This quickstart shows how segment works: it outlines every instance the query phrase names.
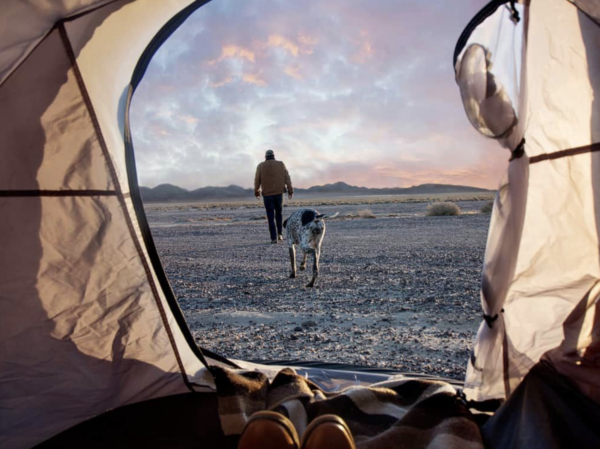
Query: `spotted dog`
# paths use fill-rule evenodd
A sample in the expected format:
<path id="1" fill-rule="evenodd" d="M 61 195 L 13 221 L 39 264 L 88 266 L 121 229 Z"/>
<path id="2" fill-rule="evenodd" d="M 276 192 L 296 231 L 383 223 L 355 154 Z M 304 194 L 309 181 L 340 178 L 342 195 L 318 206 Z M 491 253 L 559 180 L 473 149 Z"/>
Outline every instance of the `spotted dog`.
<path id="1" fill-rule="evenodd" d="M 283 225 L 286 230 L 287 239 L 291 264 L 291 271 L 290 278 L 296 278 L 296 256 L 295 245 L 299 245 L 303 253 L 303 259 L 299 270 L 306 270 L 308 253 L 313 255 L 313 277 L 307 287 L 313 287 L 318 276 L 319 268 L 319 261 L 321 250 L 321 245 L 325 232 L 326 227 L 323 219 L 335 217 L 338 213 L 331 215 L 319 214 L 316 210 L 310 209 L 302 209 L 293 213 L 289 218 L 284 221 Z"/>

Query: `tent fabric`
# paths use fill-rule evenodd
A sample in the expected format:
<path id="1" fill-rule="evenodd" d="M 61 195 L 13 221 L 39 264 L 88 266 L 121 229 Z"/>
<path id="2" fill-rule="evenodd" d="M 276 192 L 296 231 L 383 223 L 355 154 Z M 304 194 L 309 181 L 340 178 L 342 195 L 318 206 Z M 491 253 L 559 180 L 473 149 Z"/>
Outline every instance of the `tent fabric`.
<path id="1" fill-rule="evenodd" d="M 600 420 L 600 405 L 589 398 L 567 377 L 563 376 L 548 362 L 540 362 L 534 366 L 511 396 L 481 428 L 486 448 L 493 449 L 546 449 L 577 448 L 600 448 L 600 430 L 597 425 Z"/>
<path id="2" fill-rule="evenodd" d="M 573 3 L 591 18 L 600 24 L 600 4 L 595 0 L 568 0 Z"/>
<path id="3" fill-rule="evenodd" d="M 596 97 L 600 82 L 600 26 L 575 6 L 564 0 L 532 0 L 526 12 L 526 47 L 522 86 L 523 110 L 520 114 L 526 155 L 512 161 L 497 196 L 487 244 L 482 283 L 482 301 L 485 313 L 491 317 L 499 316 L 493 323 L 482 322 L 468 370 L 464 389 L 470 399 L 480 400 L 507 397 L 545 353 L 553 351 L 553 360 L 569 361 L 569 367 L 584 365 L 588 368 L 586 376 L 600 377 L 600 367 L 588 345 L 588 351 L 580 344 L 594 341 L 594 318 L 598 299 L 597 284 L 600 278 L 599 227 L 598 205 L 600 201 L 598 157 L 594 144 L 600 141 L 600 107 Z M 573 345 L 564 343 L 566 321 L 584 323 L 571 338 L 579 341 L 579 351 L 573 350 Z"/>
<path id="4" fill-rule="evenodd" d="M 65 52 L 58 30 L 54 30 L 38 47 L 36 51 L 22 64 L 15 75 L 9 78 L 0 89 L 0 100 L 3 106 L 1 111 L 0 132 L 7 145 L 3 145 L 0 169 L 0 190 L 89 190 L 112 191 L 115 187 L 107 171 L 95 169 L 106 165 L 89 113 L 80 93 L 70 61 Z"/>
<path id="5" fill-rule="evenodd" d="M 542 359 L 550 362 L 558 372 L 566 376 L 583 392 L 600 405 L 600 381 L 598 357 L 600 353 L 600 302 L 597 298 L 600 294 L 600 281 L 596 283 L 586 296 L 573 310 L 563 325 L 564 339 L 561 345 L 545 354 Z"/>
<path id="6" fill-rule="evenodd" d="M 88 94 L 93 105 L 99 126 L 108 148 L 115 148 L 111 153 L 112 160 L 119 179 L 128 180 L 127 168 L 125 160 L 124 143 L 125 111 L 129 86 L 136 65 L 147 45 L 164 24 L 165 20 L 193 2 L 192 0 L 178 0 L 156 1 L 149 7 L 146 0 L 133 2 L 129 1 L 115 2 L 83 16 L 76 20 L 65 23 L 65 28 Z M 128 181 L 124 181 L 121 186 L 125 193 L 129 188 Z M 117 118 L 119 126 L 114 126 Z"/>
<path id="7" fill-rule="evenodd" d="M 17 50 L 0 51 L 0 61 L 5 74 L 11 71 L 0 86 L 0 136 L 2 140 L 0 174 L 0 206 L 4 214 L 0 226 L 3 243 L 0 264 L 0 447 L 30 447 L 73 425 L 116 407 L 164 396 L 213 389 L 215 385 L 173 315 L 149 257 L 128 189 L 129 181 L 125 165 L 123 137 L 126 97 L 134 66 L 148 43 L 168 19 L 193 2 L 186 0 L 152 1 L 77 2 L 56 2 L 56 9 L 44 3 L 11 2 L 1 20 L 30 13 L 31 20 L 3 24 L 2 35 L 23 39 Z M 54 25 L 49 23 L 84 11 L 90 11 Z"/>
<path id="8" fill-rule="evenodd" d="M 50 2 L 39 0 L 4 0 L 0 17 L 0 30 L 4 30 L 0 44 L 0 85 L 24 59 L 25 59 L 53 28 L 56 22 L 118 0 L 54 0 Z"/>
<path id="9" fill-rule="evenodd" d="M 522 16 L 524 9 L 521 5 L 514 5 L 514 10 L 506 5 L 487 5 L 485 13 L 477 16 L 476 20 L 477 26 L 473 23 L 469 25 L 457 43 L 455 68 L 457 85 L 459 85 L 465 111 L 473 126 L 480 132 L 489 137 L 500 138 L 506 137 L 518 123 L 516 113 L 519 109 L 519 97 L 521 77 L 521 63 L 523 44 L 523 20 L 515 20 L 515 14 Z"/>

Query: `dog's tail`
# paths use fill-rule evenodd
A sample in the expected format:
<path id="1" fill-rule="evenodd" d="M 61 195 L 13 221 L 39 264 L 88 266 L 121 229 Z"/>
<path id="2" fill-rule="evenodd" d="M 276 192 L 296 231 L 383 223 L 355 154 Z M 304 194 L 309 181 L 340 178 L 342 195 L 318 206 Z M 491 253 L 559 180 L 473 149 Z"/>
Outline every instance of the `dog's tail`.
<path id="1" fill-rule="evenodd" d="M 286 227 L 288 220 L 287 218 L 283 223 L 283 227 L 286 228 Z"/>
<path id="2" fill-rule="evenodd" d="M 337 216 L 338 216 L 339 212 L 337 212 L 333 214 L 320 214 L 316 215 L 316 218 L 333 218 Z"/>

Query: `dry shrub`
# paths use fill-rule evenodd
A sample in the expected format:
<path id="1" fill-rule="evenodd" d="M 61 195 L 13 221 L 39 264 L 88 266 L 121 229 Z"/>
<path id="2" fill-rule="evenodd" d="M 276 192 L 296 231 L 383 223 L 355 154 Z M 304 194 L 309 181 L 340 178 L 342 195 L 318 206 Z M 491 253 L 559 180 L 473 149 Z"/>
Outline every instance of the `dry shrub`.
<path id="1" fill-rule="evenodd" d="M 355 212 L 350 212 L 340 216 L 337 217 L 339 218 L 352 219 L 375 219 L 376 217 L 371 210 L 367 209 L 366 209 Z"/>
<path id="2" fill-rule="evenodd" d="M 493 209 L 494 201 L 488 201 L 481 207 L 480 212 L 483 213 L 491 213 Z"/>
<path id="3" fill-rule="evenodd" d="M 459 207 L 455 203 L 451 202 L 436 202 L 438 203 L 428 204 L 426 216 L 455 216 L 460 215 L 461 211 Z"/>
<path id="4" fill-rule="evenodd" d="M 357 212 L 357 214 L 358 218 L 362 218 L 375 219 L 376 217 L 371 210 L 367 209 L 365 209 Z"/>

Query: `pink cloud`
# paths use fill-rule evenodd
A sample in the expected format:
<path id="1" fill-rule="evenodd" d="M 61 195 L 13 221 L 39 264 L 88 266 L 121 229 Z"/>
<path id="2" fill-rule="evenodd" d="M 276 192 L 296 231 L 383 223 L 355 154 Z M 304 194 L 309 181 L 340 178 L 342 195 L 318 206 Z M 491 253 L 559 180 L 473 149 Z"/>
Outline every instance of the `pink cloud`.
<path id="1" fill-rule="evenodd" d="M 303 77 L 300 72 L 300 67 L 298 66 L 291 66 L 289 65 L 284 67 L 284 73 L 289 76 L 298 80 L 302 80 L 304 78 Z"/>
<path id="2" fill-rule="evenodd" d="M 302 32 L 298 32 L 298 40 L 302 45 L 304 47 L 303 52 L 306 54 L 312 54 L 313 50 L 313 49 L 317 44 L 319 41 L 317 37 L 313 36 L 311 36 Z"/>
<path id="3" fill-rule="evenodd" d="M 283 36 L 279 35 L 271 35 L 268 39 L 266 46 L 270 48 L 281 48 L 289 53 L 294 56 L 298 56 L 300 50 L 299 46 L 295 44 L 288 39 Z"/>
<path id="4" fill-rule="evenodd" d="M 253 63 L 255 62 L 255 53 L 250 50 L 244 48 L 239 46 L 233 45 L 227 45 L 222 47 L 221 54 L 217 59 L 211 60 L 207 62 L 210 66 L 218 63 L 226 59 L 238 58 L 246 60 Z"/>
<path id="5" fill-rule="evenodd" d="M 211 87 L 216 88 L 222 87 L 234 81 L 233 77 L 227 77 L 227 78 L 220 80 L 222 81 L 215 82 L 211 82 L 210 85 Z"/>
<path id="6" fill-rule="evenodd" d="M 245 83 L 252 84 L 260 86 L 266 86 L 267 84 L 265 80 L 261 79 L 260 74 L 257 74 L 247 73 L 243 75 L 242 79 Z"/>
<path id="7" fill-rule="evenodd" d="M 356 52 L 352 55 L 351 60 L 356 63 L 360 64 L 364 64 L 374 57 L 376 52 L 373 43 L 369 37 L 369 33 L 365 30 L 360 30 L 360 39 L 351 39 L 354 44 L 358 47 Z"/>
<path id="8" fill-rule="evenodd" d="M 190 115 L 178 115 L 178 119 L 186 123 L 191 125 L 196 123 L 200 120 L 199 119 Z"/>

